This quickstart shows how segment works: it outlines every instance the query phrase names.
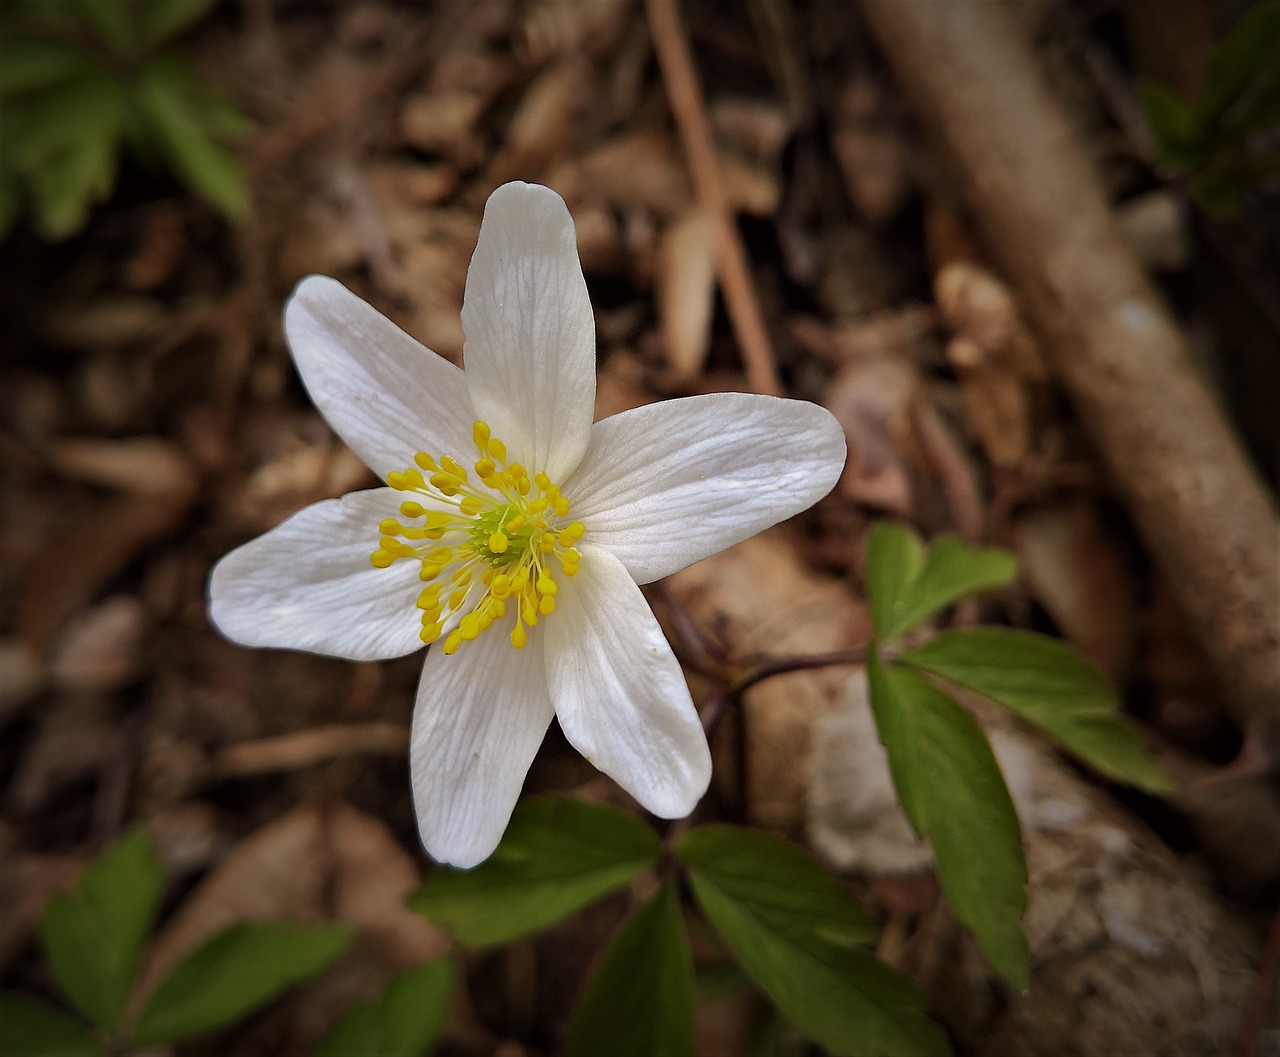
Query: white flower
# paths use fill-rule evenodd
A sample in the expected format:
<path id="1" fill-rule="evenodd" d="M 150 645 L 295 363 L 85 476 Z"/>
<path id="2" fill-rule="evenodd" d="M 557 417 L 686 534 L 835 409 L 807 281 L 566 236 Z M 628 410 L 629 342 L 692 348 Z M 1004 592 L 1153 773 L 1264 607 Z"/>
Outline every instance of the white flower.
<path id="1" fill-rule="evenodd" d="M 363 661 L 400 657 L 431 641 L 418 690 L 411 735 L 412 786 L 422 841 L 436 859 L 466 868 L 486 859 L 502 835 L 531 762 L 554 714 L 571 744 L 654 814 L 672 819 L 689 813 L 708 786 L 711 764 L 707 743 L 678 663 L 638 587 L 684 568 L 811 506 L 834 485 L 846 457 L 843 431 L 824 408 L 798 401 L 733 393 L 704 395 L 637 408 L 593 424 L 595 381 L 594 320 L 578 258 L 573 223 L 561 198 L 545 187 L 511 182 L 490 196 L 467 278 L 462 316 L 466 373 L 429 351 L 335 281 L 314 275 L 300 282 L 285 310 L 285 328 L 296 365 L 313 400 L 342 439 L 389 485 L 314 504 L 220 560 L 210 579 L 211 619 L 226 636 L 243 645 L 292 648 Z"/>

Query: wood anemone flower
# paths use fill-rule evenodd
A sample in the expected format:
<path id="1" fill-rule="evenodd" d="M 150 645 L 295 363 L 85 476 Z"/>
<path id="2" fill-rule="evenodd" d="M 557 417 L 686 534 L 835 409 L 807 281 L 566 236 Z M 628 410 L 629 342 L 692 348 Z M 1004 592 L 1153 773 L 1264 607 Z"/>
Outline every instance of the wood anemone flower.
<path id="1" fill-rule="evenodd" d="M 809 507 L 832 488 L 846 459 L 844 433 L 829 412 L 811 403 L 730 392 L 646 405 L 594 423 L 595 367 L 594 320 L 577 252 L 573 222 L 561 197 L 545 187 L 510 182 L 489 198 L 467 278 L 462 316 L 466 373 L 415 341 L 338 283 L 322 276 L 302 279 L 285 309 L 285 328 L 294 360 L 310 394 L 334 430 L 388 485 L 312 505 L 219 561 L 210 578 L 210 618 L 227 637 L 243 645 L 290 648 L 364 661 L 400 657 L 429 643 L 411 727 L 411 774 L 420 835 L 429 854 L 441 861 L 467 868 L 489 857 L 505 829 L 528 769 L 553 715 L 572 744 L 651 812 L 666 819 L 688 815 L 708 786 L 711 768 L 708 746 L 681 670 L 638 586 L 678 571 Z"/>

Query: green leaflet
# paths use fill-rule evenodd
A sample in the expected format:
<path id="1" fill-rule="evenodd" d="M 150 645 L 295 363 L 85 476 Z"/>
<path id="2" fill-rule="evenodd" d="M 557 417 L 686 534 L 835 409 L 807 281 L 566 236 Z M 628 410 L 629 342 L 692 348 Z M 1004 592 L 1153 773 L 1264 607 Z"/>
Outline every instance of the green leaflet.
<path id="1" fill-rule="evenodd" d="M 1022 850 L 1019 822 L 1002 775 L 981 729 L 959 705 L 913 670 L 885 665 L 873 651 L 867 667 L 871 704 L 900 799 L 916 831 L 932 839 L 940 884 L 958 920 L 974 932 L 991 963 L 1016 988 L 1026 987 L 1028 949 L 1019 924 L 1026 905 L 1027 870 Z"/>
<path id="2" fill-rule="evenodd" d="M 123 1012 L 145 938 L 150 930 L 165 884 L 164 868 L 146 832 L 138 827 L 122 838 L 108 853 L 84 869 L 72 894 L 54 896 L 44 912 L 41 931 L 43 944 L 57 980 L 76 1007 L 98 1026 L 115 1029 Z"/>
<path id="3" fill-rule="evenodd" d="M 518 804 L 504 837 L 490 859 L 469 871 L 441 870 L 432 874 L 409 900 L 409 905 L 449 931 L 461 942 L 472 947 L 500 944 L 551 925 L 626 883 L 655 861 L 661 849 L 657 836 L 643 822 L 616 809 L 573 798 L 548 796 L 527 798 Z"/>
<path id="4" fill-rule="evenodd" d="M 719 936 L 790 1021 L 833 1052 L 901 1055 L 944 1054 L 948 1050 L 943 1035 L 924 1013 L 924 1000 L 911 982 L 856 944 L 874 935 L 854 898 L 805 853 L 770 835 L 723 826 L 711 826 L 693 830 L 678 846 L 678 855 L 688 866 L 695 897 Z"/>
<path id="5" fill-rule="evenodd" d="M 1154 792 L 1167 792 L 1173 787 L 1172 779 L 1146 753 L 1139 733 L 1118 711 L 1116 696 L 1105 678 L 1064 642 L 1031 633 L 995 628 L 950 631 L 900 656 L 898 661 L 929 672 L 988 697 L 1048 734 L 1066 749 L 1108 777 Z"/>
<path id="6" fill-rule="evenodd" d="M 672 883 L 667 881 L 650 900 L 632 913 L 611 940 L 570 1021 L 565 1046 L 565 1057 L 597 1057 L 603 1053 L 615 1057 L 692 1057 L 695 1046 L 693 969 L 682 917 Z"/>

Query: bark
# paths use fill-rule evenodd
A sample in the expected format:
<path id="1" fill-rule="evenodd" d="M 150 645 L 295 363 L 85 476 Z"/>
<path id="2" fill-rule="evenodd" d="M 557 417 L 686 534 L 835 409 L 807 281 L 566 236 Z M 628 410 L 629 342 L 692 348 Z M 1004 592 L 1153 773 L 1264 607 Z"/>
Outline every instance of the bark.
<path id="1" fill-rule="evenodd" d="M 1011 26 L 1001 5 L 974 0 L 934 4 L 863 0 L 863 9 L 913 106 L 950 151 L 977 222 L 996 258 L 1018 290 L 1029 319 L 1040 333 L 1053 370 L 1106 459 L 1140 532 L 1216 669 L 1234 716 L 1265 743 L 1280 743 L 1280 576 L 1276 511 L 1192 363 L 1179 332 L 1117 229 L 1099 180 L 1087 159 L 1066 116 L 1044 83 L 1026 38 Z"/>

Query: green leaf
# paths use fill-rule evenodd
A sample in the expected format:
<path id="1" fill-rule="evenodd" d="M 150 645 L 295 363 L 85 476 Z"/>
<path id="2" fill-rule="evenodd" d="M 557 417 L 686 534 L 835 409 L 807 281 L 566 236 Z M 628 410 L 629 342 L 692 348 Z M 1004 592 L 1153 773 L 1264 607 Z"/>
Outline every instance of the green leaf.
<path id="1" fill-rule="evenodd" d="M 269 1002 L 284 990 L 319 973 L 343 953 L 355 937 L 350 927 L 328 923 L 308 926 L 285 922 L 235 925 L 218 934 L 182 961 L 158 986 L 140 1018 L 133 1041 L 138 1049 L 195 1037 L 235 1021 Z"/>
<path id="2" fill-rule="evenodd" d="M 62 41 L 39 37 L 16 37 L 0 39 L 0 99 L 8 99 L 13 96 L 49 86 L 98 65 L 95 59 L 77 46 Z"/>
<path id="3" fill-rule="evenodd" d="M 450 931 L 463 945 L 478 946 L 498 945 L 553 924 L 627 882 L 653 863 L 660 851 L 660 840 L 646 824 L 620 810 L 574 798 L 546 796 L 527 798 L 518 804 L 501 843 L 488 860 L 470 871 L 441 870 L 433 873 L 410 899 L 408 905 Z"/>
<path id="4" fill-rule="evenodd" d="M 1026 987 L 1028 948 L 1019 923 L 1026 906 L 1027 873 L 1018 819 L 999 767 L 980 728 L 958 704 L 910 668 L 887 666 L 872 652 L 867 667 L 871 703 L 898 793 L 917 832 L 932 839 L 940 884 L 958 920 L 973 931 L 992 965 L 1016 988 Z"/>
<path id="5" fill-rule="evenodd" d="M 1211 51 L 1205 66 L 1203 82 L 1197 109 L 1204 128 L 1220 120 L 1236 101 L 1246 94 L 1256 81 L 1280 64 L 1280 0 L 1263 0 L 1242 14 L 1229 34 Z"/>
<path id="6" fill-rule="evenodd" d="M 145 0 L 139 15 L 140 34 L 144 47 L 151 48 L 180 33 L 206 16 L 218 0 Z"/>
<path id="7" fill-rule="evenodd" d="M 811 930 L 815 940 L 847 947 L 870 943 L 879 931 L 850 892 L 807 853 L 772 833 L 727 825 L 698 826 L 681 841 L 677 851 L 683 861 L 713 877 L 718 888 L 737 901 L 754 906 L 772 930 L 792 935 Z"/>
<path id="8" fill-rule="evenodd" d="M 248 205 L 248 187 L 243 167 L 234 155 L 211 139 L 203 119 L 208 105 L 205 92 L 195 81 L 189 68 L 177 56 L 162 54 L 150 61 L 139 74 L 137 96 L 141 115 L 157 144 L 178 176 L 194 193 L 232 219 L 243 217 Z"/>
<path id="9" fill-rule="evenodd" d="M 43 1003 L 23 995 L 10 992 L 0 994 L 0 1024 L 4 1035 L 0 1042 L 0 1052 L 7 1057 L 96 1057 L 104 1051 L 81 1025 Z"/>
<path id="10" fill-rule="evenodd" d="M 944 1054 L 948 1048 L 938 1028 L 924 1014 L 924 1000 L 910 981 L 855 944 L 874 935 L 852 896 L 807 855 L 770 835 L 723 826 L 696 828 L 681 841 L 676 851 L 690 869 L 690 878 L 697 901 L 720 937 L 777 1006 L 796 1026 L 832 1051 L 897 1055 Z"/>
<path id="11" fill-rule="evenodd" d="M 1147 755 L 1137 729 L 1118 713 L 1118 701 L 1106 678 L 1063 642 L 1036 634 L 997 628 L 950 631 L 898 657 L 899 662 L 917 667 L 972 690 L 1008 708 L 1056 740 L 1064 748 L 1109 777 L 1155 792 L 1169 792 L 1174 785 L 1162 768 Z"/>
<path id="12" fill-rule="evenodd" d="M 613 1057 L 692 1057 L 695 1051 L 694 989 L 692 963 L 678 901 L 671 882 L 666 882 L 650 900 L 633 912 L 613 937 L 570 1020 L 564 1051 L 566 1057 L 596 1057 L 606 1053 Z"/>
<path id="13" fill-rule="evenodd" d="M 331 1029 L 314 1052 L 313 1057 L 418 1057 L 429 1049 L 440 1037 L 448 1020 L 454 969 L 448 959 L 438 959 L 392 978 L 376 1000 L 356 1003 Z"/>
<path id="14" fill-rule="evenodd" d="M 905 525 L 879 521 L 872 531 L 868 546 L 868 588 L 873 626 L 880 642 L 896 638 L 942 608 L 964 597 L 1007 584 L 1016 574 L 1016 559 L 1007 552 L 995 549 L 971 547 L 950 536 L 939 537 L 926 551 L 917 535 Z"/>
<path id="15" fill-rule="evenodd" d="M 56 239 L 66 237 L 81 227 L 93 204 L 107 196 L 114 185 L 124 100 L 120 83 L 104 71 L 95 69 L 6 105 L 6 163 L 25 175 L 34 198 L 37 223 L 45 236 Z"/>
<path id="16" fill-rule="evenodd" d="M 1205 152 L 1199 120 L 1194 109 L 1171 89 L 1154 82 L 1143 82 L 1138 85 L 1137 92 L 1156 145 L 1156 161 L 1158 165 L 1182 169 L 1193 169 L 1203 163 Z"/>
<path id="17" fill-rule="evenodd" d="M 74 1005 L 96 1024 L 108 1030 L 116 1028 L 123 1012 L 145 937 L 150 930 L 165 884 L 164 867 L 144 829 L 136 828 L 124 836 L 109 852 L 83 870 L 73 893 L 54 896 L 45 911 L 42 922 L 42 941 L 57 980 Z"/>

